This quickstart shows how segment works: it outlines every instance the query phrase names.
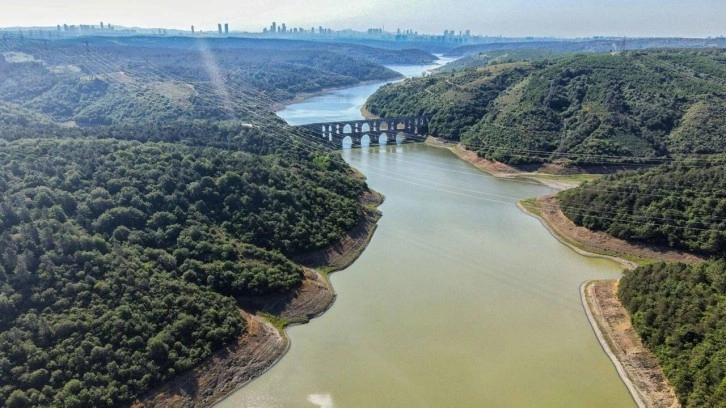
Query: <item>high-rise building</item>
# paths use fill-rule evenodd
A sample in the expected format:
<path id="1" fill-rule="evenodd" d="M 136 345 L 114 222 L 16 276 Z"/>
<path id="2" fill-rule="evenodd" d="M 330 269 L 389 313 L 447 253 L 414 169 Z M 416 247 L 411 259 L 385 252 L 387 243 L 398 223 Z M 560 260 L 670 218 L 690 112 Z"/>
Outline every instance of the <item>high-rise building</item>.
<path id="1" fill-rule="evenodd" d="M 224 31 L 225 35 L 228 35 L 229 33 L 229 28 L 228 23 L 225 23 L 224 26 Z"/>
<path id="2" fill-rule="evenodd" d="M 281 31 L 282 33 L 286 33 L 287 29 L 286 31 L 286 24 L 284 23 L 282 23 L 281 27 Z"/>
<path id="3" fill-rule="evenodd" d="M 273 34 L 277 32 L 277 29 L 276 22 L 272 22 L 270 29 L 270 30 Z"/>
<path id="4" fill-rule="evenodd" d="M 221 37 L 222 33 L 222 24 L 220 23 L 218 23 L 218 33 Z"/>
<path id="5" fill-rule="evenodd" d="M 193 34 L 195 33 L 195 29 L 193 24 L 191 27 L 191 33 Z"/>

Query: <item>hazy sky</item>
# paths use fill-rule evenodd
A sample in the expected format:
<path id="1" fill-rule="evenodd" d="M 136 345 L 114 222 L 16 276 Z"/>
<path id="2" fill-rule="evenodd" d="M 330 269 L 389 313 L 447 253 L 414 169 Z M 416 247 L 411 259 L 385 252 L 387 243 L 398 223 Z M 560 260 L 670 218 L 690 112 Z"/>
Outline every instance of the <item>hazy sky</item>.
<path id="1" fill-rule="evenodd" d="M 274 21 L 296 27 L 326 26 L 335 29 L 352 28 L 360 31 L 369 28 L 383 28 L 388 31 L 410 28 L 423 33 L 439 33 L 445 29 L 462 30 L 469 29 L 476 34 L 512 36 L 551 36 L 570 37 L 600 35 L 631 36 L 687 36 L 694 37 L 726 35 L 726 0 L 445 0 L 181 0 L 0 0 L 0 27 L 23 26 L 54 26 L 58 24 L 97 24 L 101 21 L 127 26 L 177 28 L 188 29 L 193 23 L 198 30 L 216 30 L 217 22 L 229 22 L 231 30 L 259 31 Z"/>

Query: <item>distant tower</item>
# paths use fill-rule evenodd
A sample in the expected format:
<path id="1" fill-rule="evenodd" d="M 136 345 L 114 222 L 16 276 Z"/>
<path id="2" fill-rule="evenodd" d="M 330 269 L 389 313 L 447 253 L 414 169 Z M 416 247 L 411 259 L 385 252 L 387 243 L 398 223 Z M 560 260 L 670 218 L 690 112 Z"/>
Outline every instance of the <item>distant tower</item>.
<path id="1" fill-rule="evenodd" d="M 282 33 L 286 33 L 287 29 L 286 31 L 286 24 L 284 23 L 282 23 L 281 28 Z"/>
<path id="2" fill-rule="evenodd" d="M 195 33 L 195 29 L 193 24 L 191 27 L 191 32 L 193 36 Z"/>
<path id="3" fill-rule="evenodd" d="M 229 28 L 228 23 L 225 23 L 224 26 L 224 31 L 225 35 L 228 35 L 229 33 Z"/>
<path id="4" fill-rule="evenodd" d="M 272 22 L 270 30 L 273 34 L 277 32 L 277 27 L 276 22 Z"/>
<path id="5" fill-rule="evenodd" d="M 218 33 L 221 37 L 222 33 L 222 24 L 220 23 L 218 23 Z"/>
<path id="6" fill-rule="evenodd" d="M 104 28 L 104 24 L 101 20 L 100 25 L 101 30 L 105 29 Z"/>
<path id="7" fill-rule="evenodd" d="M 59 31 L 61 31 L 61 26 L 59 23 L 57 26 L 57 31 L 61 32 Z"/>

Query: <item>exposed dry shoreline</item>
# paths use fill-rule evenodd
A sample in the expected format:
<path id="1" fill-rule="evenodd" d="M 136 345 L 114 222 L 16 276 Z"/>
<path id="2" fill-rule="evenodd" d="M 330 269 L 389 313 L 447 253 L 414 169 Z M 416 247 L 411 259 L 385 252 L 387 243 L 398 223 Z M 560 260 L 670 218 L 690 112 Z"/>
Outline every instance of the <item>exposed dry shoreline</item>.
<path id="1" fill-rule="evenodd" d="M 580 181 L 570 180 L 557 176 L 562 176 L 555 173 L 554 170 L 561 170 L 552 168 L 554 174 L 546 174 L 535 172 L 523 172 L 505 164 L 498 162 L 485 159 L 480 157 L 474 152 L 466 149 L 459 144 L 454 143 L 441 139 L 429 136 L 426 141 L 427 144 L 434 147 L 446 148 L 463 160 L 473 165 L 479 169 L 495 177 L 501 178 L 521 180 L 530 180 L 557 189 L 562 190 L 575 187 L 579 185 Z"/>
<path id="2" fill-rule="evenodd" d="M 581 287 L 581 299 L 589 321 L 604 351 L 608 355 L 639 408 L 657 407 L 662 408 L 677 408 L 681 406 L 670 384 L 664 375 L 654 356 L 642 343 L 632 325 L 629 315 L 618 299 L 617 292 L 618 281 L 614 280 L 606 281 L 592 281 L 583 283 Z"/>
<path id="3" fill-rule="evenodd" d="M 675 408 L 680 406 L 674 391 L 652 353 L 643 345 L 634 328 L 627 312 L 618 298 L 617 293 L 618 280 L 584 282 L 581 288 L 581 298 L 586 314 L 602 348 L 611 360 L 634 400 L 640 408 L 661 407 Z M 600 232 L 596 232 L 574 225 L 561 211 L 554 196 L 544 196 L 536 199 L 534 206 L 518 203 L 518 207 L 527 214 L 539 219 L 552 235 L 563 243 L 582 255 L 607 258 L 618 262 L 627 268 L 634 268 L 638 264 L 611 254 L 618 254 L 631 257 L 686 262 L 700 262 L 700 258 L 684 252 L 664 250 L 660 248 L 635 245 Z"/>
<path id="4" fill-rule="evenodd" d="M 577 252 L 587 256 L 596 256 L 610 259 L 620 263 L 625 267 L 631 269 L 635 268 L 638 264 L 633 260 L 655 260 L 673 262 L 682 262 L 692 264 L 702 262 L 706 259 L 687 252 L 656 246 L 641 244 L 636 244 L 613 237 L 603 232 L 593 231 L 576 225 L 562 213 L 556 196 L 548 195 L 536 198 L 533 202 L 527 201 L 518 203 L 519 208 L 528 214 L 538 218 L 553 236 Z"/>
<path id="5" fill-rule="evenodd" d="M 660 407 L 676 408 L 681 407 L 674 391 L 651 352 L 643 345 L 633 327 L 629 316 L 617 296 L 618 280 L 584 282 L 581 287 L 581 300 L 588 319 L 603 349 L 611 360 L 639 408 Z M 632 260 L 660 260 L 691 263 L 702 262 L 702 258 L 686 252 L 645 245 L 636 245 L 601 232 L 596 232 L 577 226 L 563 214 L 555 196 L 551 195 L 517 203 L 518 207 L 525 213 L 538 219 L 555 238 L 581 255 L 611 259 L 630 269 L 638 265 Z M 506 165 L 484 159 L 458 145 L 429 137 L 427 143 L 433 146 L 447 148 L 461 158 L 493 176 L 503 178 L 523 178 L 530 179 L 560 190 L 574 187 L 580 183 L 546 179 L 535 173 L 522 173 Z"/>
<path id="6" fill-rule="evenodd" d="M 349 266 L 363 251 L 372 237 L 381 214 L 376 208 L 383 202 L 383 196 L 371 190 L 360 199 L 365 211 L 364 219 L 337 243 L 325 249 L 294 260 L 304 266 L 305 277 L 301 286 L 291 294 L 276 297 L 240 310 L 249 329 L 234 342 L 219 350 L 197 367 L 180 375 L 140 398 L 133 404 L 133 408 L 160 407 L 206 407 L 211 406 L 269 369 L 285 354 L 289 347 L 289 340 L 283 330 L 279 330 L 260 315 L 271 315 L 294 324 L 304 323 L 326 311 L 335 301 L 335 293 L 325 275 Z M 326 273 L 321 273 L 312 268 L 323 268 Z"/>

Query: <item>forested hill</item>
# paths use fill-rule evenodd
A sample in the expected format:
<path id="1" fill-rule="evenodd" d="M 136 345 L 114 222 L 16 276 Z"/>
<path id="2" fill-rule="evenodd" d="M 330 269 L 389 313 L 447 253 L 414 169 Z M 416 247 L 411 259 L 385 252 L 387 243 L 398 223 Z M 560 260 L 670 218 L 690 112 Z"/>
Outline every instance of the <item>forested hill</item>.
<path id="1" fill-rule="evenodd" d="M 482 44 L 464 45 L 445 52 L 447 56 L 468 56 L 483 53 L 529 49 L 537 49 L 560 53 L 591 52 L 629 51 L 666 48 L 726 48 L 726 38 L 722 37 L 704 38 L 679 38 L 675 37 L 661 38 L 653 38 L 597 38 L 566 40 L 558 39 L 503 39 Z"/>
<path id="2" fill-rule="evenodd" d="M 726 54 L 723 49 L 667 50 L 628 52 L 617 54 L 577 54 L 551 60 L 506 62 L 405 81 L 382 88 L 367 101 L 367 109 L 374 114 L 385 116 L 432 114 L 428 133 L 461 142 L 480 156 L 512 164 L 555 162 L 572 165 L 647 161 L 648 159 L 695 153 L 718 153 L 726 150 L 726 141 L 722 136 L 726 127 Z"/>
<path id="3" fill-rule="evenodd" d="M 165 42 L 140 45 L 85 42 L 80 40 L 52 42 L 7 40 L 0 49 L 0 104 L 5 112 L 28 110 L 35 113 L 34 123 L 49 122 L 67 127 L 169 122 L 181 118 L 193 120 L 235 120 L 267 124 L 272 119 L 270 107 L 304 93 L 313 93 L 329 88 L 352 86 L 364 81 L 395 79 L 399 74 L 367 59 L 349 57 L 335 52 L 323 50 L 228 49 L 164 47 Z M 24 111 L 15 116 L 28 117 Z"/>
<path id="4" fill-rule="evenodd" d="M 625 172 L 607 176 L 592 182 L 587 182 L 579 187 L 561 192 L 558 196 L 563 212 L 577 224 L 595 230 L 600 230 L 619 238 L 670 247 L 711 256 L 726 257 L 726 158 L 722 155 L 709 159 L 692 159 L 636 172 Z"/>
<path id="5" fill-rule="evenodd" d="M 619 285 L 619 296 L 630 314 L 634 325 L 643 342 L 655 355 L 684 407 L 726 408 L 726 261 L 722 259 L 697 265 L 671 264 L 657 264 L 640 267 L 633 271 L 626 271 Z"/>
<path id="6" fill-rule="evenodd" d="M 682 404 L 688 407 L 726 407 L 726 294 L 726 162 L 722 156 L 693 158 L 640 171 L 614 174 L 560 193 L 558 197 L 562 211 L 577 224 L 635 242 L 695 252 L 713 259 L 698 265 L 670 264 L 651 264 L 625 272 L 619 286 L 619 296 L 644 344 L 654 353 Z"/>
<path id="7" fill-rule="evenodd" d="M 234 50 L 245 53 L 264 52 L 264 50 L 272 50 L 280 52 L 296 54 L 301 52 L 332 53 L 350 58 L 359 59 L 386 65 L 422 65 L 436 61 L 436 56 L 417 48 L 383 47 L 384 42 L 371 41 L 375 46 L 367 45 L 364 40 L 361 45 L 343 41 L 325 42 L 284 39 L 242 38 L 231 37 L 227 38 L 154 37 L 142 37 L 121 37 L 110 39 L 102 37 L 95 37 L 91 38 L 92 43 L 101 46 L 107 45 L 113 47 L 123 44 L 136 47 L 163 48 L 173 48 L 191 50 L 213 49 L 218 50 Z"/>
<path id="8" fill-rule="evenodd" d="M 284 257 L 328 245 L 359 222 L 360 210 L 357 200 L 365 185 L 347 176 L 337 159 L 329 158 L 329 171 L 312 162 L 172 144 L 92 140 L 67 140 L 39 139 L 0 143 L 0 381 L 0 401 L 11 407 L 25 399 L 35 406 L 114 406 L 128 401 L 161 380 L 194 365 L 244 329 L 233 298 L 284 293 L 300 285 L 302 270 Z"/>
<path id="9" fill-rule="evenodd" d="M 548 59 L 550 60 L 571 55 L 572 53 L 544 48 L 518 48 L 516 49 L 508 49 L 496 50 L 469 55 L 456 59 L 437 69 L 435 72 L 456 72 L 472 68 L 480 68 L 489 65 L 518 62 L 529 62 L 542 61 Z"/>
<path id="10" fill-rule="evenodd" d="M 300 285 L 304 272 L 289 258 L 329 246 L 362 221 L 366 213 L 360 201 L 367 184 L 321 141 L 278 120 L 271 109 L 276 103 L 299 93 L 393 77 L 395 73 L 375 63 L 328 53 L 264 50 L 254 56 L 243 51 L 121 45 L 116 48 L 61 42 L 7 41 L 0 44 L 0 406 L 114 407 L 127 405 L 154 386 L 194 366 L 247 330 L 238 310 L 242 303 L 291 292 Z"/>

